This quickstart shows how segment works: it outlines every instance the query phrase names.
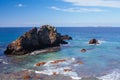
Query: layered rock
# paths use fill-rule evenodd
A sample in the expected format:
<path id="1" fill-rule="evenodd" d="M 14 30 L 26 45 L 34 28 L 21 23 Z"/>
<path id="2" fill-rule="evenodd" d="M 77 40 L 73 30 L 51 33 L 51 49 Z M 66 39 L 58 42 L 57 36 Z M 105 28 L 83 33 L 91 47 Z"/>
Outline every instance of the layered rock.
<path id="1" fill-rule="evenodd" d="M 17 39 L 8 45 L 6 51 L 5 49 L 5 54 L 14 55 L 21 55 L 31 53 L 32 51 L 45 49 L 46 48 L 60 46 L 60 44 L 64 44 L 68 43 L 64 41 L 64 40 L 68 39 L 66 40 L 73 39 L 67 35 L 66 37 L 66 35 L 62 36 L 61 34 L 57 32 L 56 28 L 54 26 L 46 25 L 42 25 L 40 29 L 34 28 L 27 32 L 25 34 L 21 36 Z"/>

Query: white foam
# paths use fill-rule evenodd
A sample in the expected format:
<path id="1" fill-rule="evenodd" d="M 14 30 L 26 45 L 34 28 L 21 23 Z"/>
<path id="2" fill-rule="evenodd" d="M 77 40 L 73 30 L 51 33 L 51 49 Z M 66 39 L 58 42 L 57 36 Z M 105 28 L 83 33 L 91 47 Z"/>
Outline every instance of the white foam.
<path id="1" fill-rule="evenodd" d="M 45 70 L 43 71 L 35 71 L 35 73 L 48 75 L 52 75 L 53 74 L 51 70 Z"/>
<path id="2" fill-rule="evenodd" d="M 72 61 L 75 61 L 75 58 L 71 58 Z"/>
<path id="3" fill-rule="evenodd" d="M 65 61 L 54 64 L 51 64 L 51 62 L 54 62 L 55 60 L 52 61 L 48 61 L 48 62 L 47 61 L 45 65 L 43 65 L 45 67 L 45 70 L 42 71 L 35 71 L 35 73 L 38 73 L 38 74 L 53 75 L 55 73 L 55 74 L 60 74 L 65 76 L 68 76 L 71 77 L 72 79 L 74 79 L 74 80 L 80 80 L 81 79 L 81 77 L 78 77 L 78 74 L 71 69 L 70 65 L 76 61 L 76 59 L 74 57 L 72 58 L 65 59 Z M 65 69 L 68 69 L 68 71 L 65 71 Z M 64 65 L 62 66 L 62 65 Z M 71 70 L 69 71 L 69 70 Z M 64 66 L 64 67 L 63 67 Z"/>
<path id="4" fill-rule="evenodd" d="M 1 62 L 3 59 L 0 59 Z"/>
<path id="5" fill-rule="evenodd" d="M 98 41 L 100 44 L 108 42 L 103 40 L 98 40 Z"/>
<path id="6" fill-rule="evenodd" d="M 61 44 L 61 46 L 71 46 L 69 45 L 72 43 L 68 42 L 68 44 L 64 44 L 64 45 Z"/>
<path id="7" fill-rule="evenodd" d="M 98 79 L 105 80 L 120 80 L 120 70 L 114 70 L 113 72 L 101 77 L 98 77 Z"/>
<path id="8" fill-rule="evenodd" d="M 63 73 L 64 69 L 71 69 L 68 67 L 63 67 L 63 68 L 51 69 L 47 68 L 49 69 L 41 71 L 36 71 L 34 72 L 39 73 L 49 75 L 53 75 L 54 72 L 56 72 L 56 74 L 63 74 L 64 72 Z"/>
<path id="9" fill-rule="evenodd" d="M 52 62 L 54 61 L 50 61 L 46 62 L 47 63 L 43 66 L 50 66 L 51 62 Z"/>
<path id="10" fill-rule="evenodd" d="M 2 59 L 0 59 L 0 63 L 7 64 L 9 64 L 7 62 Z"/>
<path id="11" fill-rule="evenodd" d="M 61 62 L 54 64 L 52 64 L 50 63 L 55 61 L 49 61 L 44 65 L 42 66 L 48 67 L 58 65 L 66 65 L 70 64 L 66 61 L 65 62 Z"/>
<path id="12" fill-rule="evenodd" d="M 75 77 L 71 76 L 72 79 L 79 80 L 82 78 L 80 77 Z"/>
<path id="13" fill-rule="evenodd" d="M 75 62 L 75 58 L 71 58 L 67 59 L 64 59 L 67 61 L 56 63 L 57 64 L 52 64 L 50 63 L 55 61 L 56 60 L 50 61 L 49 61 L 43 66 L 47 66 L 56 65 L 68 65 L 74 62 Z"/>
<path id="14" fill-rule="evenodd" d="M 3 61 L 2 63 L 5 64 L 9 64 L 7 62 Z"/>
<path id="15" fill-rule="evenodd" d="M 80 65 L 79 64 L 75 64 L 72 66 L 76 67 Z"/>
<path id="16" fill-rule="evenodd" d="M 75 72 L 71 71 L 65 72 L 64 69 L 72 69 L 69 67 L 63 67 L 61 68 L 53 69 L 49 69 L 41 71 L 35 71 L 35 73 L 49 75 L 53 75 L 54 71 L 56 74 L 60 74 L 71 77 L 72 79 L 79 80 L 82 78 L 77 76 L 79 75 Z"/>
<path id="17" fill-rule="evenodd" d="M 82 78 L 77 76 L 79 75 L 75 72 L 71 71 L 72 72 L 64 72 L 62 73 L 66 76 L 70 76 L 72 79 L 79 80 Z"/>

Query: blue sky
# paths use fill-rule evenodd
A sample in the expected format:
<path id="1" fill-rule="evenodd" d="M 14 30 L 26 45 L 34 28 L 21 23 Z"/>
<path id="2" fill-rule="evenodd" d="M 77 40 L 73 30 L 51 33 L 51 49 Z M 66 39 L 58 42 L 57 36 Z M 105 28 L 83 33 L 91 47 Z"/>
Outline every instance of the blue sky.
<path id="1" fill-rule="evenodd" d="M 46 24 L 55 25 L 53 26 L 60 27 L 67 27 L 65 26 L 71 27 L 76 26 L 74 27 L 87 26 L 120 26 L 120 0 L 0 0 L 0 27 L 25 27 L 40 26 Z"/>

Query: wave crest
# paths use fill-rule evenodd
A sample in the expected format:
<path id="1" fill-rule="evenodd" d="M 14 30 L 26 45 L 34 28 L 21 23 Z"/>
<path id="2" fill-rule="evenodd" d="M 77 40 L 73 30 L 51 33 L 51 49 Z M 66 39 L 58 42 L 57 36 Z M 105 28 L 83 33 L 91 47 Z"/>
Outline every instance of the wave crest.
<path id="1" fill-rule="evenodd" d="M 120 70 L 119 69 L 115 69 L 117 70 L 111 71 L 113 72 L 106 75 L 99 77 L 98 78 L 98 79 L 103 80 L 120 80 Z"/>

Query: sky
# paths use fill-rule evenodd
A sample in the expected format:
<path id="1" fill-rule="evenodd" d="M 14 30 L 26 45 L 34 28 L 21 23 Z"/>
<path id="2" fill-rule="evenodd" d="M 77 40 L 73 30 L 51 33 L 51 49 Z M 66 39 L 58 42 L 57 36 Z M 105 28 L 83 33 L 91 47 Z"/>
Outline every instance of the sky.
<path id="1" fill-rule="evenodd" d="M 120 27 L 120 0 L 0 0 L 0 27 L 25 27 L 40 26 L 46 24 L 52 25 L 58 27 L 80 27 L 97 26 Z"/>

